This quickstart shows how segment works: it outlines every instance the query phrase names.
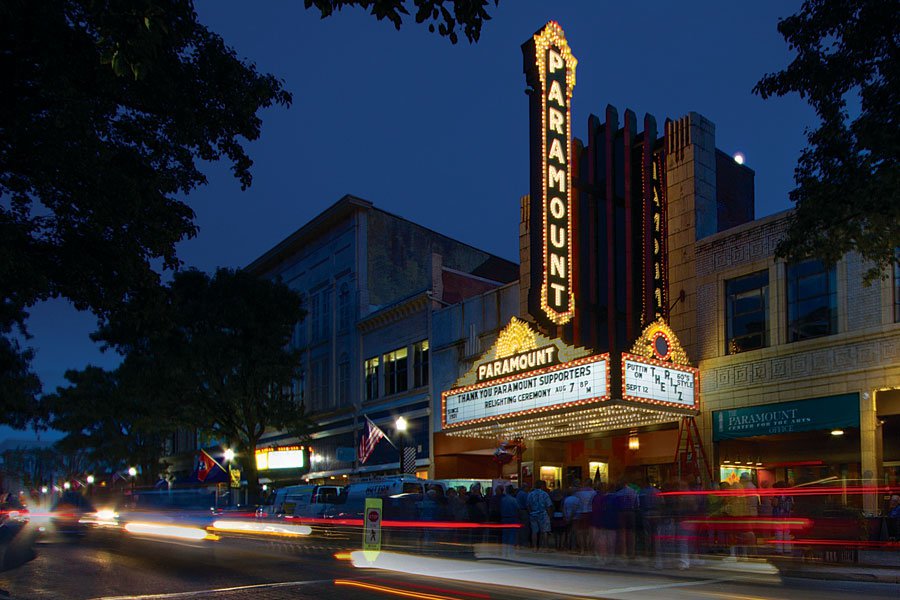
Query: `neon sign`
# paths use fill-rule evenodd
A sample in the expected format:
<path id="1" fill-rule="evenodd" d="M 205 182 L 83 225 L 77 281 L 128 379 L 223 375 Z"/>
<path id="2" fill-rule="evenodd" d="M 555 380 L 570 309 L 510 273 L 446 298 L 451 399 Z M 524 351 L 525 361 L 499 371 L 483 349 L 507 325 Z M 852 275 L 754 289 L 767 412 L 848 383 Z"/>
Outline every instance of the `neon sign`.
<path id="1" fill-rule="evenodd" d="M 572 270 L 572 202 L 570 157 L 571 145 L 571 101 L 577 61 L 572 54 L 561 27 L 552 21 L 534 36 L 534 58 L 540 81 L 541 107 L 541 163 L 542 168 L 541 211 L 543 267 L 543 278 L 541 288 L 541 309 L 551 322 L 561 326 L 572 319 L 575 305 Z"/>

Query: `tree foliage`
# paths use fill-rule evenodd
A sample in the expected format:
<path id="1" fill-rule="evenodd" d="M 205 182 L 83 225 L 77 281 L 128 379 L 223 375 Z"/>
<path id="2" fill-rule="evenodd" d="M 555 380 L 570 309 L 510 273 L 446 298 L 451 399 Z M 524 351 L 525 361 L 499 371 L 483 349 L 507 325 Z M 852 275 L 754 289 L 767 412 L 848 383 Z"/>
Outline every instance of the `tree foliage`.
<path id="1" fill-rule="evenodd" d="M 784 70 L 764 76 L 753 90 L 764 98 L 796 92 L 812 106 L 821 122 L 818 128 L 807 132 L 809 144 L 800 157 L 795 173 L 796 187 L 789 196 L 796 205 L 787 236 L 778 249 L 778 255 L 795 260 L 815 255 L 832 264 L 852 249 L 874 264 L 864 275 L 866 283 L 883 276 L 888 266 L 898 261 L 896 249 L 900 244 L 900 105 L 900 11 L 895 0 L 806 0 L 798 13 L 780 21 L 777 28 L 797 56 Z"/>
<path id="2" fill-rule="evenodd" d="M 66 297 L 77 307 L 107 316 L 138 289 L 160 285 L 154 265 L 177 268 L 176 243 L 197 233 L 193 213 L 182 197 L 207 180 L 198 162 L 226 159 L 243 189 L 251 184 L 251 162 L 244 145 L 260 136 L 260 110 L 271 105 L 290 105 L 291 96 L 274 76 L 259 73 L 253 64 L 239 59 L 222 39 L 199 22 L 192 2 L 176 0 L 10 0 L 0 5 L 0 212 L 0 335 L 7 339 L 14 324 L 25 329 L 28 307 L 45 298 Z M 28 401 L 32 388 L 18 386 L 19 401 Z M 19 362 L 28 364 L 30 356 L 18 351 Z M 3 370 L 0 379 L 10 378 L 10 372 Z"/>
<path id="3" fill-rule="evenodd" d="M 251 185 L 251 161 L 244 146 L 260 136 L 260 110 L 274 105 L 289 106 L 293 98 L 275 76 L 258 72 L 253 63 L 240 59 L 221 37 L 199 22 L 192 0 L 10 0 L 0 4 L 0 185 L 0 387 L 1 405 L 28 409 L 0 412 L 0 421 L 20 425 L 33 416 L 40 384 L 30 369 L 32 354 L 12 336 L 15 329 L 26 339 L 28 308 L 44 299 L 62 297 L 104 319 L 121 308 L 126 300 L 160 284 L 158 269 L 178 269 L 177 242 L 197 234 L 193 212 L 183 197 L 207 180 L 200 167 L 203 162 L 226 160 L 243 189 Z M 416 21 L 457 43 L 459 30 L 471 43 L 477 40 L 487 15 L 487 0 L 413 0 Z M 399 27 L 408 13 L 405 0 L 305 0 L 306 8 L 317 8 L 324 19 L 346 6 L 359 6 Z"/>
<path id="4" fill-rule="evenodd" d="M 307 426 L 303 408 L 292 392 L 300 367 L 300 352 L 289 347 L 295 325 L 303 316 L 300 296 L 284 284 L 260 279 L 244 271 L 220 269 L 212 277 L 197 270 L 187 270 L 176 273 L 164 296 L 152 295 L 134 300 L 114 317 L 94 337 L 126 354 L 126 362 L 137 361 L 151 374 L 153 394 L 168 407 L 166 418 L 197 430 L 238 450 L 239 461 L 250 485 L 251 498 L 255 497 L 257 480 L 254 453 L 261 436 L 270 427 L 298 432 Z"/>
<path id="5" fill-rule="evenodd" d="M 484 22 L 491 18 L 487 10 L 490 0 L 413 0 L 412 4 L 415 11 L 415 23 L 427 23 L 431 32 L 437 31 L 440 35 L 448 38 L 455 45 L 459 38 L 458 29 L 463 33 L 470 43 L 477 42 Z M 404 17 L 410 14 L 407 0 L 303 0 L 307 9 L 314 7 L 320 11 L 322 18 L 326 18 L 348 6 L 360 7 L 368 11 L 379 20 L 387 19 L 399 30 L 403 22 Z M 494 0 L 494 5 L 499 4 L 499 0 Z"/>
<path id="6" fill-rule="evenodd" d="M 165 405 L 165 399 L 156 395 L 151 381 L 129 360 L 113 372 L 92 365 L 81 371 L 67 370 L 66 377 L 71 385 L 42 398 L 50 416 L 50 426 L 66 434 L 56 445 L 66 456 L 83 451 L 85 462 L 94 470 L 110 469 L 121 470 L 131 466 L 141 466 L 140 471 L 147 484 L 156 480 L 165 437 L 175 431 L 176 423 L 172 418 L 171 407 Z"/>

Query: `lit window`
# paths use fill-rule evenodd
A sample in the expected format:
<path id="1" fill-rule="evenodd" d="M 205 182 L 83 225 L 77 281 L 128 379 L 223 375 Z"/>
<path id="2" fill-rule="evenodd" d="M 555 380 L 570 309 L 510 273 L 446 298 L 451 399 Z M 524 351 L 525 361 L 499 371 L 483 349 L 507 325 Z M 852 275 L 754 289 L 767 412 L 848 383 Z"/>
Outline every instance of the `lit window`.
<path id="1" fill-rule="evenodd" d="M 836 278 L 834 266 L 827 267 L 819 260 L 809 260 L 787 266 L 788 334 L 788 341 L 793 342 L 837 333 L 837 309 Z"/>
<path id="2" fill-rule="evenodd" d="M 726 304 L 726 354 L 734 354 L 768 346 L 768 270 L 725 281 Z"/>
<path id="3" fill-rule="evenodd" d="M 404 347 L 384 355 L 385 394 L 390 395 L 408 390 L 408 350 Z"/>
<path id="4" fill-rule="evenodd" d="M 378 398 L 379 394 L 378 383 L 378 369 L 380 361 L 378 357 L 374 357 L 365 361 L 366 400 L 372 400 Z"/>
<path id="5" fill-rule="evenodd" d="M 427 339 L 417 343 L 413 346 L 414 356 L 414 387 L 421 387 L 429 384 L 429 343 Z"/>

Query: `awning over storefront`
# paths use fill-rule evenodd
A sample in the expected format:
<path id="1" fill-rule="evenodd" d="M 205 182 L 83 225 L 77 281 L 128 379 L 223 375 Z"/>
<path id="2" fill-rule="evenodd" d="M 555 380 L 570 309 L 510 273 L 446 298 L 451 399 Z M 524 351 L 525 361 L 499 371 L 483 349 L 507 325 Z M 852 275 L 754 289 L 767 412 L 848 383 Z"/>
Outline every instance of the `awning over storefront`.
<path id="1" fill-rule="evenodd" d="M 846 394 L 727 410 L 713 412 L 713 440 L 718 441 L 748 437 L 833 429 L 842 427 L 857 428 L 860 424 L 859 398 L 857 393 Z"/>

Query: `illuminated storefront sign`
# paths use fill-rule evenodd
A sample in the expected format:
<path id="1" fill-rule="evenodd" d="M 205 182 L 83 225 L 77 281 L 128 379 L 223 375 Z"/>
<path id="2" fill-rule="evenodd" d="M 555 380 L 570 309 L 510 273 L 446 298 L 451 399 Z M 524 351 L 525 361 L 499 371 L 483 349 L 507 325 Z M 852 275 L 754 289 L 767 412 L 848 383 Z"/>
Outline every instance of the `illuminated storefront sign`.
<path id="1" fill-rule="evenodd" d="M 857 392 L 839 395 L 719 411 L 714 411 L 712 415 L 714 441 L 747 437 L 811 431 L 820 431 L 843 427 L 860 427 L 859 398 Z"/>
<path id="2" fill-rule="evenodd" d="M 580 359 L 559 365 L 506 378 L 493 382 L 458 388 L 442 394 L 443 414 L 443 426 L 447 427 L 532 413 L 595 402 L 608 398 L 607 377 L 608 355 L 599 355 Z"/>
<path id="3" fill-rule="evenodd" d="M 541 308 L 551 322 L 561 325 L 572 319 L 575 303 L 573 289 L 572 260 L 572 220 L 571 163 L 569 155 L 571 148 L 571 104 L 577 61 L 573 56 L 560 26 L 551 20 L 534 38 L 534 58 L 540 80 L 542 143 L 542 180 L 543 278 L 541 290 Z"/>
<path id="4" fill-rule="evenodd" d="M 257 449 L 255 455 L 258 470 L 290 469 L 302 468 L 305 466 L 303 446 L 285 446 L 280 447 Z"/>
<path id="5" fill-rule="evenodd" d="M 559 362 L 556 346 L 550 345 L 544 347 L 520 353 L 513 356 L 487 362 L 478 366 L 477 375 L 477 382 L 486 381 L 521 372 L 553 365 Z"/>
<path id="6" fill-rule="evenodd" d="M 657 360 L 644 358 L 623 353 L 622 369 L 623 373 L 623 399 L 637 401 L 692 408 L 697 408 L 698 370 L 690 367 L 678 366 Z"/>

